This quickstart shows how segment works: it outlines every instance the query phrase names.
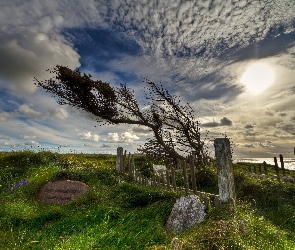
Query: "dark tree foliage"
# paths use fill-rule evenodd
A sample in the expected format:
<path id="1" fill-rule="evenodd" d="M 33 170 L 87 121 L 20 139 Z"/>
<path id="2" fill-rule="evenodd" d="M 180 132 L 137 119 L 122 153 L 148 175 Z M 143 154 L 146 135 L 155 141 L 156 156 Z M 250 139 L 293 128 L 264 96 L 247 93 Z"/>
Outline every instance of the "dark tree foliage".
<path id="1" fill-rule="evenodd" d="M 205 164 L 208 159 L 208 153 L 200 134 L 200 123 L 195 119 L 193 110 L 188 103 L 182 107 L 177 97 L 170 95 L 165 88 L 145 79 L 146 89 L 146 99 L 149 100 L 146 110 L 140 108 L 132 90 L 128 88 L 125 84 L 121 84 L 119 88 L 113 88 L 107 83 L 100 81 L 95 81 L 91 79 L 91 75 L 82 74 L 79 70 L 72 70 L 67 67 L 58 65 L 50 72 L 55 74 L 55 77 L 48 80 L 40 81 L 35 78 L 35 84 L 58 97 L 58 102 L 61 106 L 67 104 L 84 110 L 98 117 L 98 119 L 110 124 L 128 124 L 148 127 L 153 133 L 153 138 L 149 140 L 138 150 L 149 155 L 158 156 L 175 160 L 180 159 L 184 159 L 187 154 L 194 151 L 199 161 Z"/>

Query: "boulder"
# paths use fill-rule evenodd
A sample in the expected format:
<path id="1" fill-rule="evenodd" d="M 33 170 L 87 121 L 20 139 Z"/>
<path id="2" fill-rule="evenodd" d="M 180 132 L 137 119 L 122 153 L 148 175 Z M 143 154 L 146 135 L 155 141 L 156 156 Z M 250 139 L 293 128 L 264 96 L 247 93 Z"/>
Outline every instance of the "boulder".
<path id="1" fill-rule="evenodd" d="M 50 204 L 66 204 L 82 196 L 87 192 L 89 188 L 86 184 L 82 182 L 69 180 L 64 180 L 66 181 L 60 181 L 50 182 L 44 185 L 41 189 L 39 194 L 39 198 L 42 203 Z"/>
<path id="2" fill-rule="evenodd" d="M 173 207 L 173 208 L 167 222 L 167 230 L 174 233 L 178 234 L 183 232 L 194 227 L 197 224 L 204 220 L 205 214 L 206 216 L 205 210 L 205 206 L 200 202 L 199 198 L 195 195 L 192 195 L 188 196 L 184 196 L 177 200 Z"/>

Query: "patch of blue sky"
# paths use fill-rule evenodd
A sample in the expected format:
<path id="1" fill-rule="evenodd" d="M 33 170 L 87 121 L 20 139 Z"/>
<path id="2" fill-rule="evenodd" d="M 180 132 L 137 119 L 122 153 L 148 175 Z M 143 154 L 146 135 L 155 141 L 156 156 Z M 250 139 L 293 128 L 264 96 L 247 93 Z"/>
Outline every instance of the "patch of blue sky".
<path id="1" fill-rule="evenodd" d="M 2 111 L 8 112 L 12 112 L 16 110 L 23 102 L 23 101 L 16 96 L 15 95 L 11 95 L 8 90 L 7 90 L 3 88 L 1 89 L 0 90 L 0 106 Z"/>
<path id="2" fill-rule="evenodd" d="M 75 49 L 79 52 L 80 56 L 81 70 L 88 70 L 90 69 L 96 72 L 100 72 L 105 71 L 112 70 L 109 64 L 111 61 L 122 58 L 122 56 L 128 55 L 133 56 L 137 56 L 142 53 L 141 48 L 135 41 L 122 32 L 117 32 L 100 28 L 95 29 L 91 28 L 85 29 L 68 29 L 64 30 L 64 34 L 67 39 L 72 43 Z"/>
<path id="3" fill-rule="evenodd" d="M 265 39 L 261 40 L 262 41 L 250 43 L 247 47 L 243 48 L 238 48 L 238 50 L 233 50 L 231 54 L 227 59 L 238 61 L 253 59 L 259 59 L 272 56 L 276 56 L 294 46 L 295 31 L 288 33 L 283 33 L 276 32 L 271 29 Z M 295 23 L 294 26 L 295 29 Z"/>
<path id="4" fill-rule="evenodd" d="M 141 84 L 144 79 L 139 79 L 136 74 L 134 74 L 131 72 L 116 71 L 112 72 L 117 75 L 122 81 L 121 83 L 123 84 L 127 84 L 128 88 L 129 87 L 134 84 L 131 83 L 135 83 L 136 85 Z"/>

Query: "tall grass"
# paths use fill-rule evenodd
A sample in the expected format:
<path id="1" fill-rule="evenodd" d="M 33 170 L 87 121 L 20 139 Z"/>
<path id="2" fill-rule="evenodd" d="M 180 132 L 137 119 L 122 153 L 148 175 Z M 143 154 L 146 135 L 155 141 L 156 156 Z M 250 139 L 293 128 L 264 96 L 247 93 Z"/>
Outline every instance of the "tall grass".
<path id="1" fill-rule="evenodd" d="M 175 201 L 182 193 L 141 186 L 115 173 L 115 156 L 103 155 L 63 155 L 46 152 L 35 153 L 28 151 L 0 154 L 0 243 L 1 249 L 134 249 L 170 249 L 170 243 L 174 235 L 166 231 L 165 224 Z M 295 185 L 276 181 L 253 178 L 247 171 L 247 167 L 240 164 L 235 167 L 235 179 L 237 194 L 236 208 L 224 205 L 221 211 L 209 210 L 205 220 L 193 229 L 176 236 L 183 242 L 183 249 L 289 249 L 295 249 L 295 238 L 294 234 L 295 222 Z M 46 205 L 39 202 L 38 197 L 39 190 L 46 182 L 65 179 L 80 180 L 90 186 L 90 190 L 86 195 L 71 203 L 64 205 Z M 216 169 L 210 168 L 196 173 L 199 190 L 216 191 Z M 12 190 L 12 186 L 28 179 L 27 183 Z"/>

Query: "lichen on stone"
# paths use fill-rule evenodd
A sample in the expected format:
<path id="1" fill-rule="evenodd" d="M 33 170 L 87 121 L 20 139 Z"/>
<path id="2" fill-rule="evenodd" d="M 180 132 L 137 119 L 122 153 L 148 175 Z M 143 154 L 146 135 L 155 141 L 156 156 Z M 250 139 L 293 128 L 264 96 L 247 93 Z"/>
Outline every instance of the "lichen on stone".
<path id="1" fill-rule="evenodd" d="M 178 199 L 175 203 L 167 222 L 167 229 L 175 233 L 180 233 L 187 230 L 192 228 L 203 220 L 206 214 L 205 211 L 205 207 L 200 201 L 198 197 L 194 195 L 189 195 L 191 196 L 184 196 Z"/>

